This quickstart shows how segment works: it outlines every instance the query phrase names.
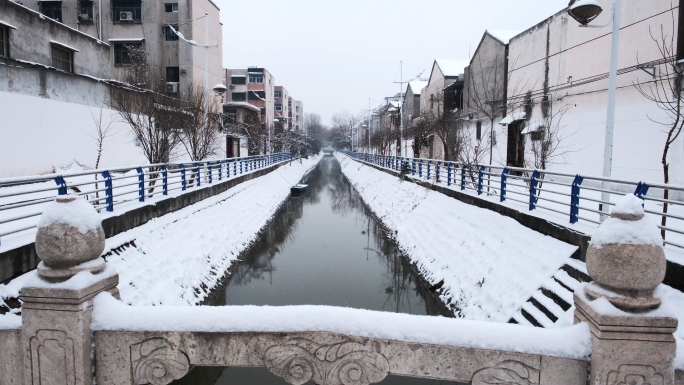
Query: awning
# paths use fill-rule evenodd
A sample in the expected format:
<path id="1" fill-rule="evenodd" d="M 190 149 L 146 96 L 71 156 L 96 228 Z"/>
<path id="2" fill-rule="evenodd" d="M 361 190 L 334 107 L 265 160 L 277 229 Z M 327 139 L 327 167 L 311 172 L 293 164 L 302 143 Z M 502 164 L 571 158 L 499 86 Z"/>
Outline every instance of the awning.
<path id="1" fill-rule="evenodd" d="M 140 42 L 146 40 L 143 38 L 111 38 L 113 39 L 108 39 L 108 41 L 113 42 Z"/>
<path id="2" fill-rule="evenodd" d="M 3 25 L 9 28 L 17 30 L 18 28 L 12 25 L 1 20 L 0 21 L 0 25 Z"/>
<path id="3" fill-rule="evenodd" d="M 505 126 L 510 124 L 514 122 L 515 121 L 522 120 L 526 119 L 526 112 L 514 112 L 508 115 L 499 122 L 500 125 Z"/>
<path id="4" fill-rule="evenodd" d="M 54 40 L 50 40 L 50 43 L 53 44 L 60 46 L 75 52 L 80 52 L 79 50 L 63 43 Z"/>

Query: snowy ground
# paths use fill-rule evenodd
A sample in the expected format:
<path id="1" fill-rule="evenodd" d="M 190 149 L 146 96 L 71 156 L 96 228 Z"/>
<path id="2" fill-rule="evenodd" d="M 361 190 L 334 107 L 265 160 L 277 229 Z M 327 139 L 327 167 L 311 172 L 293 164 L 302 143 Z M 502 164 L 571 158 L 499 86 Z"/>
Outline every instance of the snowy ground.
<path id="1" fill-rule="evenodd" d="M 202 301 L 244 249 L 255 239 L 260 230 L 290 193 L 290 187 L 318 162 L 318 156 L 282 166 L 269 174 L 240 184 L 225 192 L 170 214 L 152 220 L 141 226 L 107 239 L 105 254 L 116 249 L 107 259 L 119 272 L 121 297 L 125 303 L 139 305 L 195 305 Z M 5 285 L 0 285 L 0 298 L 16 297 L 26 281 L 36 273 L 29 272 Z"/>
<path id="2" fill-rule="evenodd" d="M 444 281 L 442 296 L 443 301 L 454 308 L 457 314 L 466 319 L 507 322 L 527 299 L 548 279 L 569 260 L 576 247 L 526 228 L 511 218 L 461 202 L 412 183 L 402 182 L 396 177 L 376 170 L 342 155 L 338 155 L 343 171 L 371 209 L 393 233 L 400 246 L 418 267 L 425 278 L 432 284 Z"/>

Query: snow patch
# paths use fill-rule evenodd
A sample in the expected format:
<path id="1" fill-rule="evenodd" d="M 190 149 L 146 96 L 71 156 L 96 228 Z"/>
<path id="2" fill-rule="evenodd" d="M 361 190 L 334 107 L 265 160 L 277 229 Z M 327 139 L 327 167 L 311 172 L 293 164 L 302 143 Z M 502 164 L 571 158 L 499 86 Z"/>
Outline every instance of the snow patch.
<path id="1" fill-rule="evenodd" d="M 591 338 L 589 328 L 586 323 L 558 329 L 529 328 L 518 325 L 489 323 L 430 316 L 421 316 L 338 307 L 320 306 L 284 306 L 280 307 L 260 306 L 178 307 L 172 306 L 150 307 L 127 306 L 113 298 L 110 293 L 102 293 L 94 299 L 92 330 L 163 331 L 192 332 L 282 332 L 318 331 L 415 343 L 434 344 L 483 349 L 492 349 L 586 360 L 590 353 Z"/>
<path id="2" fill-rule="evenodd" d="M 605 220 L 593 234 L 590 244 L 599 249 L 604 245 L 613 244 L 653 245 L 662 247 L 663 241 L 658 226 L 651 218 L 644 216 L 642 219 L 634 221 L 623 220 L 612 217 Z M 641 199 L 631 194 L 627 194 L 618 200 L 612 212 L 617 213 L 643 215 L 644 212 Z"/>
<path id="3" fill-rule="evenodd" d="M 101 225 L 101 219 L 99 214 L 85 199 L 77 198 L 71 202 L 59 203 L 55 201 L 47 205 L 38 223 L 38 228 L 47 227 L 53 224 L 65 224 L 77 228 L 81 234 L 85 234 L 91 231 L 96 231 Z"/>

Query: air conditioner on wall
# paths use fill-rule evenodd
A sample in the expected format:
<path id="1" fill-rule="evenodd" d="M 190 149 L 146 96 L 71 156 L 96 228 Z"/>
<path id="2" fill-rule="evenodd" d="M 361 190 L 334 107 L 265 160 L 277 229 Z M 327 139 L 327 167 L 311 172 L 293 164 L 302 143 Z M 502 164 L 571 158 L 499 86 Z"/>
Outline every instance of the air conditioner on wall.
<path id="1" fill-rule="evenodd" d="M 120 14 L 119 20 L 122 21 L 134 21 L 133 16 L 133 12 L 125 12 L 121 11 Z"/>
<path id="2" fill-rule="evenodd" d="M 166 83 L 165 92 L 168 93 L 177 93 L 178 91 L 178 83 L 176 82 L 168 82 Z"/>

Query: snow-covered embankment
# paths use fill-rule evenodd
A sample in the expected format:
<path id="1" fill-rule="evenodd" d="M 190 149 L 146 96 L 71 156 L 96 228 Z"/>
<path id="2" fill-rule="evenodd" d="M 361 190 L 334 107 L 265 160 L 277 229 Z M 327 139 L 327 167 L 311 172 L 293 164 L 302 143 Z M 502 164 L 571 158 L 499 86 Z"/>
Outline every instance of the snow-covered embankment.
<path id="1" fill-rule="evenodd" d="M 445 303 L 455 309 L 459 316 L 469 319 L 507 322 L 542 284 L 561 268 L 575 251 L 576 247 L 526 228 L 514 220 L 489 210 L 472 206 L 409 182 L 402 182 L 399 178 L 377 170 L 338 153 L 343 172 L 373 212 L 391 231 L 398 244 L 429 282 L 433 284 L 444 281 L 441 297 Z"/>
<path id="2" fill-rule="evenodd" d="M 117 252 L 107 257 L 108 262 L 116 268 L 120 276 L 119 290 L 124 303 L 138 305 L 195 305 L 201 302 L 217 284 L 242 251 L 248 247 L 289 194 L 291 186 L 317 164 L 319 157 L 314 157 L 282 166 L 269 174 L 244 182 L 222 193 L 170 214 L 152 220 L 145 224 L 106 240 L 105 253 L 117 248 Z M 17 278 L 6 285 L 0 285 L 0 298 L 17 297 L 22 286 L 37 272 L 33 271 Z"/>

